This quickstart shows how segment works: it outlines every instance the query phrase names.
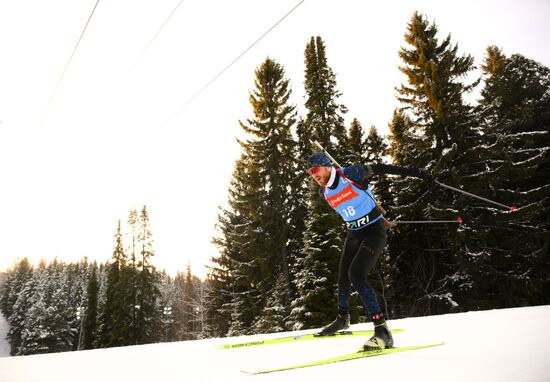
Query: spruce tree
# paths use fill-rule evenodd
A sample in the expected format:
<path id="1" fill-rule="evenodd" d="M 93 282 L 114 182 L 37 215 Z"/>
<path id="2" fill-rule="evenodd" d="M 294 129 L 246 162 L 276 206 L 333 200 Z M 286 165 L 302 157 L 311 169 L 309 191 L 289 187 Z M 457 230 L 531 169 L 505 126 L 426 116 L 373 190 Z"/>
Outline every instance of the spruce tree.
<path id="1" fill-rule="evenodd" d="M 261 284 L 262 304 L 265 308 L 269 291 L 273 289 L 278 279 L 283 281 L 281 293 L 282 305 L 285 309 L 285 317 L 288 313 L 287 309 L 290 303 L 290 285 L 291 281 L 289 265 L 290 261 L 288 244 L 293 202 L 291 188 L 295 179 L 296 162 L 295 157 L 295 145 L 291 133 L 296 123 L 296 107 L 288 103 L 291 92 L 289 81 L 284 77 L 284 70 L 281 65 L 268 58 L 256 72 L 255 90 L 251 94 L 250 101 L 254 111 L 254 119 L 249 119 L 246 125 L 241 123 L 241 127 L 252 138 L 242 147 L 249 157 L 264 162 L 255 170 L 260 177 L 262 194 L 258 194 L 261 198 L 258 208 L 259 218 L 257 222 L 265 233 L 259 237 L 264 243 L 267 256 L 259 256 L 263 248 L 259 248 L 258 258 L 259 269 L 262 276 Z"/>
<path id="2" fill-rule="evenodd" d="M 67 303 L 67 296 L 63 288 L 66 281 L 66 275 L 63 271 L 63 265 L 56 260 L 47 266 L 43 263 L 34 274 L 36 288 L 30 300 L 30 307 L 27 312 L 24 323 L 24 331 L 21 337 L 21 345 L 16 355 L 23 355 L 67 351 L 72 349 L 73 334 L 69 319 L 69 311 Z"/>
<path id="3" fill-rule="evenodd" d="M 266 333 L 281 332 L 285 330 L 287 310 L 287 285 L 286 281 L 282 273 L 281 273 L 275 281 L 273 288 L 268 295 L 264 308 L 255 322 L 253 328 L 253 333 Z"/>
<path id="4" fill-rule="evenodd" d="M 66 276 L 66 282 L 63 287 L 67 295 L 67 302 L 69 309 L 69 320 L 71 324 L 71 328 L 74 333 L 73 344 L 72 350 L 77 350 L 81 341 L 82 319 L 87 308 L 86 293 L 86 289 L 89 277 L 89 266 L 87 257 L 84 257 L 81 261 L 74 263 L 64 264 L 64 272 Z"/>
<path id="5" fill-rule="evenodd" d="M 302 251 L 302 256 L 296 261 L 294 282 L 298 295 L 292 304 L 292 312 L 291 321 L 295 329 L 312 327 L 324 324 L 333 318 L 336 313 L 336 285 L 338 264 L 343 243 L 342 239 L 344 228 L 340 218 L 319 195 L 319 187 L 303 171 L 301 175 L 308 184 L 307 213 Z M 348 109 L 337 101 L 342 94 L 337 90 L 335 74 L 328 64 L 324 41 L 319 37 L 312 37 L 305 48 L 305 80 L 307 117 L 299 127 L 300 148 L 309 146 L 309 150 L 302 152 L 304 161 L 312 154 L 310 142 L 311 136 L 316 133 L 321 143 L 332 155 L 343 163 L 348 160 L 346 145 L 347 139 L 343 116 Z"/>
<path id="6" fill-rule="evenodd" d="M 348 133 L 346 149 L 347 157 L 346 163 L 352 164 L 353 163 L 364 163 L 367 161 L 367 157 L 369 153 L 364 135 L 364 130 L 360 122 L 355 118 L 354 118 L 351 123 Z"/>
<path id="7" fill-rule="evenodd" d="M 208 304 L 210 300 L 208 294 L 207 285 L 197 277 L 193 275 L 190 264 L 185 273 L 179 271 L 174 282 L 175 286 L 174 291 L 174 327 L 179 338 L 185 340 L 192 340 L 205 338 L 210 336 L 207 319 Z"/>
<path id="8" fill-rule="evenodd" d="M 465 248 L 466 256 L 462 267 L 467 270 L 469 288 L 462 293 L 468 309 L 497 308 L 547 303 L 549 268 L 546 259 L 548 251 L 548 222 L 550 217 L 549 200 L 550 190 L 547 180 L 550 175 L 549 153 L 550 141 L 550 69 L 519 54 L 508 57 L 498 48 L 489 46 L 482 66 L 484 81 L 478 113 L 481 133 L 475 154 L 477 161 L 471 169 L 473 178 L 480 187 L 480 194 L 508 205 L 517 204 L 519 208 L 517 213 L 498 208 L 477 206 L 471 219 L 483 230 L 466 225 L 464 234 L 472 239 Z"/>
<path id="9" fill-rule="evenodd" d="M 157 304 L 158 306 L 158 310 L 162 312 L 162 328 L 163 334 L 162 339 L 166 342 L 176 340 L 176 329 L 174 315 L 174 308 L 176 304 L 175 297 L 176 299 L 176 285 L 174 280 L 163 270 L 159 275 L 159 287 L 160 297 Z"/>
<path id="10" fill-rule="evenodd" d="M 194 307 L 195 303 L 197 297 L 192 275 L 190 265 L 188 264 L 186 273 L 181 275 L 182 279 L 181 281 L 182 285 L 181 305 L 181 309 L 184 339 L 195 339 L 196 327 Z"/>
<path id="11" fill-rule="evenodd" d="M 28 289 L 25 294 L 29 293 L 25 298 L 26 301 L 20 300 L 17 309 L 15 313 L 23 314 L 21 322 L 14 321 L 16 325 L 10 327 L 10 331 L 20 328 L 21 332 L 19 343 L 15 342 L 16 338 L 10 338 L 10 342 L 17 347 L 17 353 L 14 355 L 25 355 L 47 353 L 49 350 L 46 340 L 48 336 L 45 320 L 46 312 L 46 300 L 45 295 L 48 282 L 48 276 L 45 261 L 41 261 L 41 263 L 33 273 L 32 281 L 28 282 L 26 286 Z M 9 338 L 11 333 L 8 333 Z"/>
<path id="12" fill-rule="evenodd" d="M 122 238 L 121 224 L 119 219 L 117 226 L 115 237 L 115 246 L 112 257 L 112 261 L 108 264 L 106 272 L 107 274 L 104 303 L 100 312 L 98 325 L 97 336 L 95 342 L 95 347 L 106 347 L 127 345 L 127 334 L 125 326 L 128 324 L 128 319 L 123 308 L 120 303 L 121 300 L 120 295 L 125 292 L 120 288 L 121 284 L 121 271 L 126 263 L 126 256 L 123 249 Z"/>
<path id="13" fill-rule="evenodd" d="M 128 342 L 131 344 L 137 344 L 138 328 L 138 312 L 137 308 L 139 305 L 137 297 L 138 281 L 138 255 L 139 217 L 136 208 L 130 210 L 127 222 L 127 228 L 125 238 L 126 240 L 125 253 L 127 253 L 128 259 L 127 265 L 123 269 L 125 289 L 125 295 L 122 304 L 128 307 L 130 313 L 130 317 L 127 324 L 128 328 Z"/>
<path id="14" fill-rule="evenodd" d="M 369 276 L 370 281 L 379 294 L 379 301 L 383 311 L 386 313 L 386 317 L 390 317 L 388 305 L 391 303 L 391 284 L 393 280 L 394 269 L 391 257 L 386 246 L 379 258 L 375 268 Z M 369 163 L 383 163 L 388 155 L 388 145 L 379 134 L 375 126 L 371 126 L 365 139 L 363 145 L 363 154 L 364 162 Z M 387 175 L 380 175 L 375 177 L 371 178 L 369 186 L 372 190 L 378 204 L 384 212 L 386 219 L 391 220 L 391 210 L 394 204 L 391 186 L 393 184 Z M 393 232 L 390 230 L 387 236 L 391 236 Z"/>
<path id="15" fill-rule="evenodd" d="M 459 141 L 461 136 L 468 133 L 469 129 L 464 116 L 471 112 L 469 106 L 464 103 L 463 96 L 477 85 L 478 81 L 471 84 L 465 84 L 461 79 L 474 69 L 473 57 L 469 55 L 458 56 L 458 44 L 451 45 L 451 34 L 439 43 L 437 35 L 438 30 L 435 23 L 430 24 L 426 17 L 415 11 L 405 33 L 405 41 L 409 47 L 399 49 L 399 55 L 404 64 L 400 69 L 406 76 L 408 83 L 400 86 L 397 90 L 399 94 L 398 100 L 404 104 L 412 113 L 414 117 L 415 127 L 422 132 L 434 145 L 431 150 L 437 155 L 454 142 Z"/>
<path id="16" fill-rule="evenodd" d="M 75 308 L 70 305 L 71 297 L 66 287 L 69 267 L 63 262 L 54 261 L 49 265 L 48 274 L 49 272 L 48 287 L 52 290 L 47 290 L 46 301 L 48 305 L 48 309 L 46 310 L 47 326 L 49 334 L 48 343 L 49 352 L 61 352 L 73 350 L 73 344 L 78 342 L 77 338 L 79 333 L 78 328 L 80 324 L 75 314 Z M 77 283 L 77 296 L 81 297 L 81 289 L 79 283 Z M 77 269 L 79 264 L 75 264 Z M 49 299 L 51 292 L 51 301 Z"/>
<path id="17" fill-rule="evenodd" d="M 90 349 L 94 348 L 94 342 L 97 328 L 98 308 L 98 303 L 99 285 L 97 277 L 97 264 L 94 262 L 91 266 L 91 273 L 90 273 L 86 290 L 86 310 L 84 316 L 82 327 L 82 342 L 81 349 Z"/>
<path id="18" fill-rule="evenodd" d="M 9 329 L 7 337 L 11 347 L 10 355 L 15 355 L 19 354 L 22 346 L 24 332 L 26 327 L 25 324 L 29 311 L 33 304 L 32 300 L 36 292 L 38 286 L 39 272 L 44 272 L 45 265 L 43 262 L 36 270 L 28 267 L 28 262 L 25 258 L 19 265 L 16 273 L 25 280 L 16 296 L 15 301 L 11 309 L 11 313 L 7 318 L 9 325 Z"/>
<path id="19" fill-rule="evenodd" d="M 188 339 L 187 326 L 187 304 L 185 292 L 186 286 L 186 278 L 184 272 L 177 272 L 173 282 L 174 284 L 174 299 L 172 309 L 174 333 L 174 337 L 180 340 L 184 340 Z"/>
<path id="20" fill-rule="evenodd" d="M 193 279 L 195 284 L 196 298 L 194 308 L 195 316 L 195 320 L 197 331 L 195 335 L 195 339 L 202 339 L 210 337 L 210 331 L 208 319 L 208 308 L 210 303 L 209 294 L 209 286 L 207 282 L 201 280 L 195 276 Z"/>
<path id="21" fill-rule="evenodd" d="M 200 300 L 201 287 L 199 279 L 193 275 L 190 264 L 188 264 L 187 268 L 185 281 L 186 289 L 186 300 L 187 308 L 189 313 L 188 318 L 188 331 L 192 339 L 197 339 L 202 331 L 201 322 L 198 318 L 198 315 L 203 301 Z"/>
<path id="22" fill-rule="evenodd" d="M 244 209 L 245 204 L 240 202 L 242 196 L 246 195 L 244 165 L 245 158 L 241 154 L 241 159 L 236 162 L 229 188 L 229 206 L 237 212 L 230 209 L 220 209 L 216 226 L 219 235 L 213 238 L 213 243 L 218 247 L 219 255 L 210 259 L 213 265 L 209 268 L 208 282 L 211 287 L 210 292 L 211 303 L 208 310 L 209 322 L 212 336 L 223 336 L 229 333 L 235 315 L 241 315 L 237 318 L 240 322 L 245 321 L 252 322 L 254 317 L 250 309 L 239 311 L 233 307 L 234 302 L 233 296 L 246 292 L 250 288 L 246 272 L 254 269 L 251 260 L 243 250 L 249 242 L 247 234 L 249 223 L 247 223 L 248 215 Z"/>
<path id="23" fill-rule="evenodd" d="M 0 290 L 0 311 L 7 320 L 13 313 L 15 305 L 21 291 L 26 283 L 32 276 L 33 269 L 26 257 L 14 264 L 14 268 L 9 270 L 5 281 Z"/>
<path id="24" fill-rule="evenodd" d="M 255 72 L 255 87 L 249 97 L 254 116 L 239 124 L 248 137 L 239 141 L 243 152 L 236 164 L 229 192 L 229 210 L 222 210 L 219 217 L 218 226 L 220 237 L 213 239 L 220 249 L 220 257 L 212 260 L 217 266 L 211 270 L 210 288 L 212 292 L 224 298 L 212 304 L 221 308 L 229 321 L 228 334 L 243 334 L 249 332 L 265 307 L 267 298 L 275 283 L 277 276 L 281 274 L 286 281 L 284 305 L 288 307 L 290 299 L 289 239 L 292 220 L 293 197 L 290 186 L 294 181 L 297 164 L 295 157 L 295 146 L 291 133 L 296 123 L 295 106 L 288 103 L 291 92 L 289 81 L 285 79 L 283 67 L 268 57 Z"/>
<path id="25" fill-rule="evenodd" d="M 162 327 L 161 318 L 162 314 L 157 306 L 157 301 L 160 296 L 160 292 L 158 288 L 158 276 L 153 265 L 151 263 L 151 259 L 154 255 L 152 233 L 150 229 L 149 216 L 146 206 L 143 206 L 139 218 L 139 230 L 137 246 L 140 251 L 138 265 L 139 273 L 137 276 L 137 310 L 136 331 L 133 335 L 137 344 L 153 343 L 162 337 Z"/>
<path id="26" fill-rule="evenodd" d="M 401 48 L 399 54 L 403 62 L 400 70 L 406 75 L 407 83 L 396 88 L 405 113 L 395 113 L 391 127 L 393 140 L 391 149 L 395 162 L 407 167 L 428 168 L 439 181 L 459 187 L 464 184 L 472 158 L 465 153 L 476 142 L 477 133 L 473 126 L 474 120 L 471 106 L 464 102 L 464 96 L 476 86 L 477 82 L 466 84 L 463 79 L 473 68 L 473 58 L 468 55 L 458 56 L 458 45 L 452 45 L 450 35 L 439 42 L 435 23 L 430 24 L 425 16 L 415 11 L 405 33 L 406 47 Z M 389 238 L 390 254 L 398 276 L 393 285 L 394 297 L 392 311 L 399 315 L 421 315 L 442 312 L 457 306 L 451 285 L 457 262 L 462 253 L 459 245 L 454 245 L 460 234 L 447 226 L 429 225 L 399 226 L 399 232 Z M 457 196 L 444 190 L 429 187 L 418 179 L 400 178 L 395 180 L 395 217 L 407 220 L 442 219 L 456 218 L 455 200 Z"/>
<path id="27" fill-rule="evenodd" d="M 346 151 L 345 145 L 347 140 L 344 122 L 344 116 L 347 112 L 347 107 L 337 101 L 342 94 L 337 88 L 336 75 L 328 63 L 325 43 L 319 35 L 310 39 L 305 50 L 305 64 L 306 64 L 304 85 L 306 93 L 306 102 L 307 116 L 305 122 L 310 134 L 316 134 L 325 148 L 336 157 L 344 159 Z M 337 142 L 333 145 L 332 138 Z"/>

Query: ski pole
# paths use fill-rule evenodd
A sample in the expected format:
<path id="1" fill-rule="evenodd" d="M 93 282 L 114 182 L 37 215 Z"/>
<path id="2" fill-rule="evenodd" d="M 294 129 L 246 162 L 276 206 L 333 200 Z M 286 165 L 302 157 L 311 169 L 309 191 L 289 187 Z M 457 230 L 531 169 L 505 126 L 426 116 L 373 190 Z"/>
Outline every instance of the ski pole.
<path id="1" fill-rule="evenodd" d="M 516 205 L 508 206 L 489 199 L 473 194 L 442 183 L 436 180 L 434 182 L 442 187 L 449 189 L 453 191 L 458 192 L 471 197 L 476 198 L 483 201 L 508 209 L 512 212 L 516 211 L 517 209 Z M 313 142 L 332 162 L 334 164 L 339 168 L 341 167 L 319 142 L 319 138 L 314 134 L 311 138 Z"/>
<path id="2" fill-rule="evenodd" d="M 390 221 L 391 224 L 439 224 L 452 223 L 456 223 L 460 224 L 464 222 L 462 218 L 458 218 L 457 220 L 440 220 L 412 221 Z"/>
<path id="3" fill-rule="evenodd" d="M 316 135 L 313 135 L 311 138 L 312 142 L 330 159 L 333 164 L 335 164 L 338 168 L 342 168 L 341 167 L 332 156 L 328 153 L 324 147 L 320 144 L 319 139 Z"/>
<path id="4" fill-rule="evenodd" d="M 449 189 L 453 191 L 458 192 L 463 194 L 483 201 L 508 209 L 512 212 L 516 211 L 517 209 L 516 205 L 508 206 L 489 199 L 473 194 L 468 192 L 442 183 L 438 181 L 434 181 L 436 183 L 442 187 Z"/>

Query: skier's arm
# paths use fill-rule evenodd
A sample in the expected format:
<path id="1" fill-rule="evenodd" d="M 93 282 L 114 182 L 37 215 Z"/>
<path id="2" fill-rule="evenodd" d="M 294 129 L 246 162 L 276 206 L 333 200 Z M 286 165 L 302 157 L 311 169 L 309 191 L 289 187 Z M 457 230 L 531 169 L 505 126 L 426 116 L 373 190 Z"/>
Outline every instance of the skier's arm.
<path id="1" fill-rule="evenodd" d="M 368 186 L 370 178 L 375 175 L 380 175 L 389 174 L 396 175 L 417 177 L 431 183 L 433 179 L 432 175 L 427 171 L 423 169 L 411 168 L 406 168 L 392 165 L 380 164 L 369 164 L 365 165 L 361 164 L 354 164 L 344 169 L 344 173 L 348 178 L 362 186 L 365 190 Z"/>
<path id="2" fill-rule="evenodd" d="M 425 171 L 415 168 L 408 168 L 391 165 L 383 164 L 367 164 L 365 177 L 369 178 L 374 175 L 383 175 L 387 174 L 405 176 L 409 176 L 421 178 L 425 178 L 427 173 Z"/>

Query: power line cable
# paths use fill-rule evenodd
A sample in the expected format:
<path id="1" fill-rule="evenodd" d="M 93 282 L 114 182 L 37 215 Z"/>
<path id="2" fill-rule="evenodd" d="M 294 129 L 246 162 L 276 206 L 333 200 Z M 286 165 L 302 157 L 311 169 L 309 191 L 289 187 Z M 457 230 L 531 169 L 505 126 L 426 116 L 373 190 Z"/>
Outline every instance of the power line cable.
<path id="1" fill-rule="evenodd" d="M 86 23 L 78 40 L 68 61 L 65 66 L 63 71 L 49 100 L 48 105 L 48 110 L 57 92 L 64 77 L 80 43 L 96 9 L 100 0 L 97 1 Z"/>
<path id="2" fill-rule="evenodd" d="M 161 126 L 162 127 L 169 123 L 174 117 L 176 115 L 180 112 L 190 103 L 223 74 L 243 56 L 250 50 L 269 33 L 301 5 L 305 0 L 302 0 L 296 5 L 264 33 L 246 49 L 240 54 L 230 63 L 217 74 L 201 88 L 186 101 L 183 105 L 170 116 Z"/>
<path id="3" fill-rule="evenodd" d="M 142 53 L 138 60 L 138 61 L 141 60 L 148 50 L 152 44 L 169 21 L 183 2 L 183 0 L 180 0 L 178 3 L 164 22 L 154 36 L 150 41 Z"/>

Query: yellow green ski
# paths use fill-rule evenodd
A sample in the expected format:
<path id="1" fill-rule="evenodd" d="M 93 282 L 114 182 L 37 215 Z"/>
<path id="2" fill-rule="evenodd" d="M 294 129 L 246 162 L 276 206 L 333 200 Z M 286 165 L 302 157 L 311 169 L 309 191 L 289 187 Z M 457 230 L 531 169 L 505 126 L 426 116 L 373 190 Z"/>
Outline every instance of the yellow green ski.
<path id="1" fill-rule="evenodd" d="M 245 372 L 245 373 L 254 375 L 259 374 L 264 374 L 283 371 L 329 364 L 332 363 L 347 361 L 357 359 L 384 355 L 408 351 L 428 348 L 442 345 L 445 343 L 438 343 L 425 345 L 391 348 L 381 350 L 365 351 L 361 351 L 336 357 L 308 363 L 300 364 L 268 370 L 253 372 Z"/>
<path id="2" fill-rule="evenodd" d="M 373 330 L 369 330 L 367 331 L 348 331 L 338 332 L 334 335 L 326 336 L 318 336 L 315 334 L 309 334 L 269 339 L 265 339 L 254 341 L 239 343 L 218 345 L 217 348 L 226 349 L 231 349 L 247 347 L 278 344 L 296 342 L 314 340 L 330 339 L 360 336 L 366 336 L 373 335 Z M 392 333 L 399 333 L 403 332 L 403 329 L 392 329 Z"/>

